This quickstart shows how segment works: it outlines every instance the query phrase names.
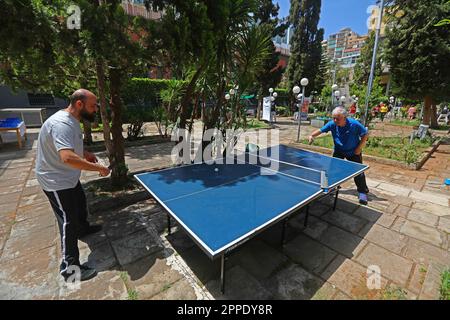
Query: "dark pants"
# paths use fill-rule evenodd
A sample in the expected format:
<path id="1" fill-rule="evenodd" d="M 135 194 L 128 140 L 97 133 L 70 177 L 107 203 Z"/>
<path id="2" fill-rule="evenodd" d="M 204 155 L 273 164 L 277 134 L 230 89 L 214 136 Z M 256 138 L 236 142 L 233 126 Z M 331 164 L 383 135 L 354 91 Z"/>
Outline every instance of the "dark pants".
<path id="1" fill-rule="evenodd" d="M 79 252 L 77 242 L 82 230 L 90 225 L 87 220 L 88 211 L 86 197 L 80 182 L 79 181 L 75 188 L 61 190 L 51 192 L 43 190 L 48 198 L 55 214 L 58 224 L 61 238 L 62 260 L 60 267 L 60 271 L 62 275 L 66 275 L 67 268 L 72 265 L 80 266 L 79 257 Z"/>
<path id="2" fill-rule="evenodd" d="M 368 187 L 367 186 L 365 177 L 364 173 L 362 173 L 356 177 L 355 176 L 354 181 L 357 187 L 358 192 L 363 193 L 368 193 L 369 191 Z M 341 159 L 345 159 L 362 164 L 362 154 L 358 155 L 347 156 L 344 154 L 335 151 L 333 154 L 333 157 L 336 157 Z"/>

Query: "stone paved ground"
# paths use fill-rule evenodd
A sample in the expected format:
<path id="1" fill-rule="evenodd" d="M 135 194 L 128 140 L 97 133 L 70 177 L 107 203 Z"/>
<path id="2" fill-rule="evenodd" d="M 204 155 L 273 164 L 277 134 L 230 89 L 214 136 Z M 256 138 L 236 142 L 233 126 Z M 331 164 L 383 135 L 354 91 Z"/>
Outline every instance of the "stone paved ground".
<path id="1" fill-rule="evenodd" d="M 395 298 L 418 299 L 434 299 L 438 298 L 439 276 L 441 269 L 450 266 L 449 234 L 450 230 L 450 190 L 443 185 L 443 179 L 450 176 L 450 145 L 442 145 L 419 172 L 369 162 L 368 181 L 371 192 L 369 206 L 359 206 L 352 182 L 347 183 L 341 191 L 336 212 L 331 211 L 331 198 L 324 198 L 312 205 L 307 229 L 303 225 L 304 214 L 300 213 L 289 220 L 285 247 L 280 246 L 281 224 L 276 225 L 247 243 L 229 257 L 227 264 L 226 295 L 219 294 L 219 261 L 210 261 L 182 230 L 167 235 L 165 211 L 150 198 L 125 207 L 92 215 L 90 219 L 104 224 L 103 231 L 79 243 L 82 261 L 95 265 L 100 272 L 96 278 L 82 283 L 81 288 L 73 290 L 62 283 L 58 273 L 60 254 L 59 236 L 52 211 L 34 176 L 35 140 L 37 130 L 31 132 L 25 148 L 19 152 L 15 146 L 3 146 L 0 152 L 0 263 L 0 299 L 266 299 L 388 299 Z M 132 171 L 167 166 L 170 162 L 171 143 L 134 147 L 126 149 L 127 163 Z M 288 118 L 279 123 L 281 142 L 295 145 L 296 127 Z M 381 271 L 381 290 L 367 288 L 367 269 L 375 264 Z M 99 177 L 94 173 L 84 173 L 83 182 Z M 306 136 L 313 128 L 304 125 L 301 134 Z"/>

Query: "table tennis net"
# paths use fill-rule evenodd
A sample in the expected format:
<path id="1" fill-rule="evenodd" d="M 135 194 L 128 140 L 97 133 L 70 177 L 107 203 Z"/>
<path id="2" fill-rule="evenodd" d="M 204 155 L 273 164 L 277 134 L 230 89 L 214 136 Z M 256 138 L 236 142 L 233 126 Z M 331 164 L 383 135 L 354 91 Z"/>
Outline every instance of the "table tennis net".
<path id="1" fill-rule="evenodd" d="M 261 169 L 261 174 L 266 175 L 282 174 L 300 180 L 318 185 L 323 188 L 328 188 L 328 181 L 326 172 L 319 170 L 295 164 L 286 162 L 271 158 L 260 156 L 250 155 L 246 158 L 245 162 L 259 166 Z"/>

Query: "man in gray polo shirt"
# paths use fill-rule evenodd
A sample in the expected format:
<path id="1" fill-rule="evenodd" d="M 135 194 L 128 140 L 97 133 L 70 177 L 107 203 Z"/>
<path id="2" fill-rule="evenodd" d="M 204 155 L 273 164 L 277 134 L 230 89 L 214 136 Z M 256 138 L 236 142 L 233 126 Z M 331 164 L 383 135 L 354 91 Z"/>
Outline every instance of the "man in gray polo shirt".
<path id="1" fill-rule="evenodd" d="M 81 118 L 93 122 L 97 108 L 97 97 L 91 92 L 84 89 L 78 89 L 70 96 L 70 105 L 65 109 L 57 112 L 45 121 L 39 133 L 37 149 L 36 170 L 37 179 L 44 192 L 47 196 L 57 219 L 60 231 L 62 252 L 62 262 L 60 266 L 61 275 L 67 280 L 71 274 L 78 272 L 81 281 L 89 279 L 96 275 L 96 270 L 80 264 L 77 241 L 84 236 L 101 230 L 101 226 L 90 226 L 87 220 L 88 213 L 86 196 L 79 180 L 81 174 L 81 170 L 98 171 L 101 176 L 107 176 L 110 172 L 109 168 L 99 164 L 94 154 L 83 150 L 83 137 L 80 125 Z"/>

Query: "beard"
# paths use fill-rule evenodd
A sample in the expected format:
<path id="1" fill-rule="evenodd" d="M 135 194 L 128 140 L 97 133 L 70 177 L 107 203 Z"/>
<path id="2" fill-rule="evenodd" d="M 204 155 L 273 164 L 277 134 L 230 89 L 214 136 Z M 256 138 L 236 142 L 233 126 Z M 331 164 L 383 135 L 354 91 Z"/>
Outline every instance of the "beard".
<path id="1" fill-rule="evenodd" d="M 90 113 L 85 109 L 84 108 L 80 111 L 80 115 L 82 118 L 83 119 L 90 122 L 94 122 L 95 120 L 96 113 Z"/>

